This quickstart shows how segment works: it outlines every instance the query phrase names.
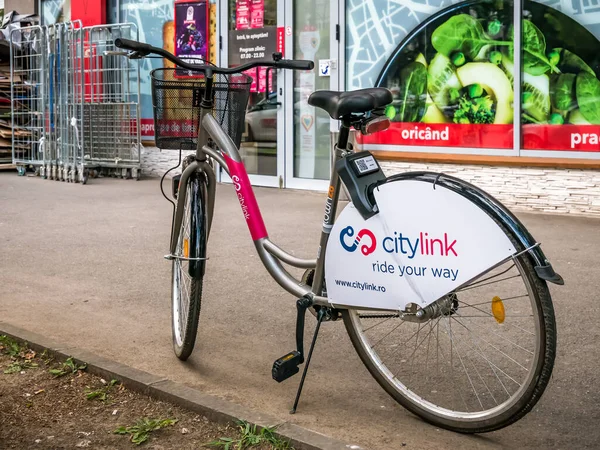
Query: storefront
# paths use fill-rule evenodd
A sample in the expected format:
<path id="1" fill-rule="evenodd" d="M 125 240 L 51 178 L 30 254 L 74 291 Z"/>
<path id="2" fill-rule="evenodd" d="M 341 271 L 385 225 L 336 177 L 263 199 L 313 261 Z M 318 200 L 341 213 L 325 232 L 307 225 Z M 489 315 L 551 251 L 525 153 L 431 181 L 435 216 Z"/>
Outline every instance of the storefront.
<path id="1" fill-rule="evenodd" d="M 310 73 L 255 71 L 242 151 L 254 183 L 261 185 L 325 190 L 329 169 L 329 149 L 337 126 L 326 114 L 309 106 L 305 100 L 314 89 L 353 89 L 383 85 L 394 92 L 394 104 L 385 111 L 393 123 L 388 131 L 358 140 L 361 146 L 378 154 L 386 171 L 391 173 L 407 169 L 425 169 L 455 173 L 490 191 L 511 206 L 546 211 L 600 214 L 600 8 L 585 1 L 453 1 L 432 0 L 427 2 L 372 0 L 211 0 L 178 2 L 206 6 L 207 51 L 211 61 L 224 66 L 269 57 L 274 50 L 282 51 L 287 58 L 314 59 L 316 69 Z M 175 26 L 176 7 L 173 0 L 109 0 L 104 3 L 44 0 L 39 5 L 45 20 L 49 7 L 70 6 L 70 19 L 78 18 L 75 5 L 91 3 L 104 7 L 107 22 L 136 22 L 141 40 L 173 50 L 177 35 L 188 32 Z M 142 111 L 144 135 L 153 139 L 149 73 L 161 60 L 143 61 Z M 145 155 L 149 171 L 162 171 L 176 155 L 147 148 Z"/>

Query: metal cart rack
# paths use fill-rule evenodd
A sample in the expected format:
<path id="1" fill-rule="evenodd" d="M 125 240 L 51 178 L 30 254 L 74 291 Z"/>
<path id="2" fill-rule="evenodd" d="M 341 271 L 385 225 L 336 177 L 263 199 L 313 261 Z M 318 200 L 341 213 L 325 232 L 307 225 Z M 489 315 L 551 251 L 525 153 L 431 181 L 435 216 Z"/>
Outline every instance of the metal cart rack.
<path id="1" fill-rule="evenodd" d="M 83 104 L 83 137 L 85 165 L 99 167 L 111 171 L 118 176 L 138 178 L 140 163 L 139 75 L 139 67 L 137 63 L 133 66 L 128 58 L 123 57 L 122 51 L 114 46 L 114 39 L 121 37 L 137 40 L 137 30 L 133 24 L 119 24 L 107 26 L 96 26 L 83 29 L 82 41 L 83 45 L 83 77 L 84 81 Z"/>
<path id="2" fill-rule="evenodd" d="M 10 35 L 12 44 L 10 48 L 11 58 L 10 74 L 11 78 L 12 156 L 13 164 L 17 165 L 20 174 L 24 174 L 25 166 L 29 165 L 38 169 L 44 163 L 44 141 L 46 89 L 47 56 L 45 52 L 47 35 L 45 27 L 33 26 L 13 30 Z"/>
<path id="3" fill-rule="evenodd" d="M 24 130 L 20 136 L 18 127 L 13 130 L 13 161 L 22 176 L 27 167 L 34 167 L 43 178 L 65 181 L 86 183 L 89 176 L 105 175 L 140 179 L 140 165 L 139 64 L 124 57 L 114 46 L 114 40 L 119 37 L 138 39 L 137 27 L 131 23 L 88 27 L 82 27 L 80 20 L 39 27 L 32 27 L 11 33 L 11 75 L 24 81 L 10 90 L 14 124 Z"/>

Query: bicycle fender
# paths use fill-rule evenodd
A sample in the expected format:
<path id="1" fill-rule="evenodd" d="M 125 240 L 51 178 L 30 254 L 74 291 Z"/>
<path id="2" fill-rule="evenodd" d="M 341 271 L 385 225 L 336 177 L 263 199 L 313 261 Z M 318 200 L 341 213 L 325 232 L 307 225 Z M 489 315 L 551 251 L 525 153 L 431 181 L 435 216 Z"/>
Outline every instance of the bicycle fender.
<path id="1" fill-rule="evenodd" d="M 449 189 L 466 198 L 479 207 L 493 219 L 502 224 L 510 233 L 513 238 L 522 245 L 523 249 L 530 249 L 529 253 L 533 260 L 535 271 L 540 279 L 559 285 L 565 285 L 562 276 L 555 272 L 551 264 L 533 237 L 518 218 L 499 201 L 489 194 L 477 187 L 461 179 L 441 173 L 422 171 L 408 172 L 391 176 L 381 184 L 403 180 L 414 180 L 431 183 L 433 188 L 440 186 Z"/>
<path id="2" fill-rule="evenodd" d="M 189 273 L 191 277 L 198 278 L 204 275 L 206 266 L 205 262 L 206 254 L 207 219 L 206 215 L 205 192 L 203 192 L 204 174 L 196 173 L 190 177 L 191 195 L 191 219 L 189 253 L 190 259 L 197 258 L 203 258 L 197 261 L 190 260 L 189 264 Z"/>

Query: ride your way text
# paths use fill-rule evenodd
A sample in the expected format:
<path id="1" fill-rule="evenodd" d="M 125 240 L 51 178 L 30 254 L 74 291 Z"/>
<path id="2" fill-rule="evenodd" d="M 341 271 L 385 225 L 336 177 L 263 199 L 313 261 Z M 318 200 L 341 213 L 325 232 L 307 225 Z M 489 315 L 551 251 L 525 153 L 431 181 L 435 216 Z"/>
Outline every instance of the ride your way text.
<path id="1" fill-rule="evenodd" d="M 386 261 L 382 262 L 376 261 L 378 262 L 372 263 L 372 268 L 373 272 L 380 273 L 396 274 L 399 276 L 414 276 L 423 277 L 427 276 L 437 278 L 444 278 L 456 281 L 460 269 L 442 268 L 419 266 L 405 266 L 389 264 Z"/>

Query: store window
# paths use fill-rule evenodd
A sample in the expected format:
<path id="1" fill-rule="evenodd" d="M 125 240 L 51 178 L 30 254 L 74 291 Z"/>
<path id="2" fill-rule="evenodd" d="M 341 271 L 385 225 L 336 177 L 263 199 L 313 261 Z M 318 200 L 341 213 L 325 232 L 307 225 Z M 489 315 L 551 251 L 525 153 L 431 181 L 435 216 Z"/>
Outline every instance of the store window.
<path id="1" fill-rule="evenodd" d="M 348 89 L 376 86 L 388 87 L 394 94 L 394 103 L 384 111 L 393 123 L 388 131 L 363 139 L 368 149 L 379 150 L 536 156 L 600 157 L 600 42 L 600 9 L 597 4 L 578 0 L 566 2 L 525 0 L 517 2 L 498 0 L 474 0 L 449 3 L 442 1 L 388 3 L 384 0 L 346 0 L 346 83 Z M 515 7 L 522 8 L 520 48 L 515 49 L 513 16 Z M 515 78 L 522 80 L 517 87 L 514 82 Z"/>
<path id="2" fill-rule="evenodd" d="M 293 71 L 294 84 L 294 148 L 293 171 L 294 177 L 313 179 L 328 179 L 330 174 L 330 119 L 327 112 L 309 105 L 308 98 L 315 90 L 324 89 L 330 89 L 330 76 L 317 76 L 316 69 L 312 71 Z M 330 12 L 331 2 L 327 0 L 307 0 L 294 3 L 294 27 L 295 33 L 293 58 L 312 60 L 318 69 L 320 60 L 330 59 Z"/>
<path id="3" fill-rule="evenodd" d="M 562 151 L 577 152 L 598 152 L 600 148 L 600 82 L 597 77 L 600 72 L 600 8 L 596 2 L 576 0 L 572 2 L 543 1 L 539 2 L 525 1 L 523 16 L 522 83 L 522 148 L 536 150 L 538 154 L 548 154 Z"/>
<path id="4" fill-rule="evenodd" d="M 394 102 L 384 111 L 392 122 L 392 127 L 384 137 L 372 137 L 373 142 L 377 139 L 393 140 L 404 145 L 509 149 L 513 149 L 513 77 L 508 68 L 514 67 L 512 27 L 513 8 L 511 2 L 498 1 L 461 4 L 443 10 L 429 17 L 402 41 L 385 63 L 375 84 L 390 89 L 394 95 Z"/>
<path id="5" fill-rule="evenodd" d="M 276 176 L 278 159 L 278 112 L 281 105 L 278 96 L 277 71 L 267 67 L 257 67 L 244 72 L 252 78 L 244 128 L 244 138 L 240 148 L 240 153 L 249 173 L 264 176 Z M 228 0 L 228 66 L 233 67 L 252 62 L 272 61 L 272 55 L 277 49 L 277 21 L 278 7 L 283 7 L 279 0 Z"/>
<path id="6" fill-rule="evenodd" d="M 51 25 L 55 23 L 68 21 L 71 20 L 71 0 L 40 0 L 41 19 L 43 25 Z"/>

